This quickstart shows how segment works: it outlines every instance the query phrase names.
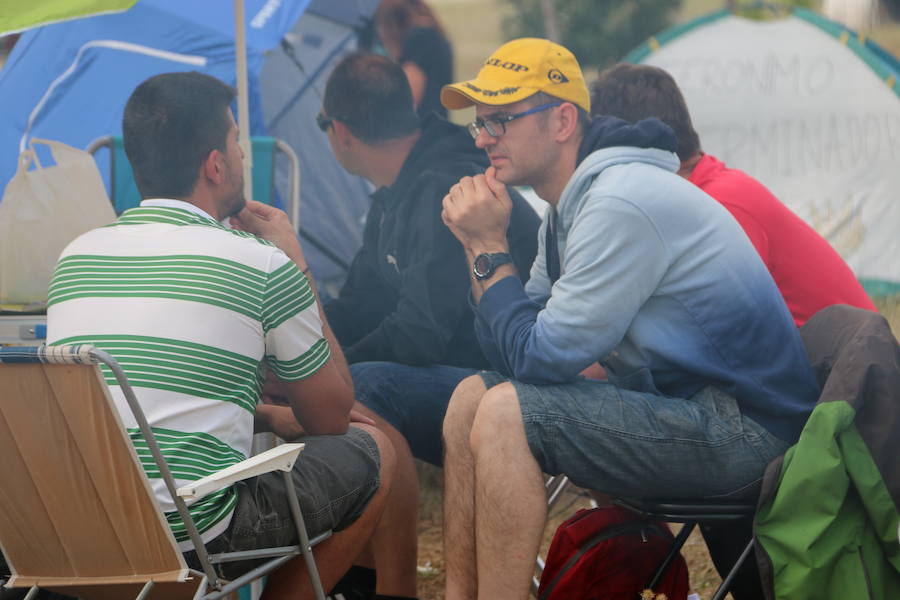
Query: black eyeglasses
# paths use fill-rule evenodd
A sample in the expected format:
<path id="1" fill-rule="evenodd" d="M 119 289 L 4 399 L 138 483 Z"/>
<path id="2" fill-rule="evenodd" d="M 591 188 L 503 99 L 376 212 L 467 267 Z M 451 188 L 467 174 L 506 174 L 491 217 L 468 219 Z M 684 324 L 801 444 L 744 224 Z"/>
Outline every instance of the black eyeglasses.
<path id="1" fill-rule="evenodd" d="M 318 128 L 324 133 L 327 132 L 328 128 L 332 126 L 334 118 L 330 117 L 326 115 L 322 112 L 320 112 L 315 117 Z"/>
<path id="2" fill-rule="evenodd" d="M 507 115 L 500 114 L 496 115 L 492 115 L 486 118 L 479 117 L 467 125 L 467 129 L 473 138 L 477 138 L 483 128 L 491 137 L 499 137 L 506 133 L 506 124 L 522 117 L 561 105 L 562 101 L 540 105 L 519 113 Z"/>

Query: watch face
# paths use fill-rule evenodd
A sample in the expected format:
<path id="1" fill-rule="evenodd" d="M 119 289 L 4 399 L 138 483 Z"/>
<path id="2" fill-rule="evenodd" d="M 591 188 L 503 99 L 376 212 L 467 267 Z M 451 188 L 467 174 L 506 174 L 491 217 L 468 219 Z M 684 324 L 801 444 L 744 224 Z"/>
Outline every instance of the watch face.
<path id="1" fill-rule="evenodd" d="M 473 268 L 476 276 L 483 277 L 489 276 L 493 270 L 490 256 L 487 254 L 480 254 L 474 259 Z"/>

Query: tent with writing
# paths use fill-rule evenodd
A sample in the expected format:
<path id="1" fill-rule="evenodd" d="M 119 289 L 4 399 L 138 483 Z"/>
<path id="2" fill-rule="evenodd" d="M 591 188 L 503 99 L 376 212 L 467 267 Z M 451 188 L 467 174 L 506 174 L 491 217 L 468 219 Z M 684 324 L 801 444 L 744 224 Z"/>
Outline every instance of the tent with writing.
<path id="1" fill-rule="evenodd" d="M 900 63 L 880 47 L 853 32 L 810 11 L 797 8 L 783 18 L 753 21 L 723 10 L 663 32 L 628 55 L 625 61 L 659 66 L 673 75 L 685 97 L 703 149 L 760 180 L 796 213 L 818 230 L 840 252 L 871 295 L 900 294 L 900 67 Z"/>
<path id="2" fill-rule="evenodd" d="M 18 153 L 34 137 L 54 139 L 82 148 L 103 135 L 121 135 L 122 109 L 135 85 L 157 73 L 195 69 L 235 85 L 234 4 L 220 0 L 141 0 L 126 11 L 57 23 L 24 32 L 0 73 L 0 97 L 4 98 L 0 119 L 0 186 L 5 186 L 15 171 Z M 308 260 L 325 289 L 334 289 L 361 241 L 361 223 L 368 206 L 368 183 L 343 171 L 332 156 L 326 137 L 315 126 L 314 117 L 320 108 L 325 79 L 338 58 L 355 48 L 377 5 L 377 0 L 349 0 L 337 3 L 326 0 L 245 0 L 251 135 L 271 135 L 287 142 L 301 159 L 302 226 L 314 236 L 324 250 L 305 243 Z M 277 180 L 286 179 L 287 166 L 278 164 Z M 107 161 L 98 161 L 106 177 Z"/>

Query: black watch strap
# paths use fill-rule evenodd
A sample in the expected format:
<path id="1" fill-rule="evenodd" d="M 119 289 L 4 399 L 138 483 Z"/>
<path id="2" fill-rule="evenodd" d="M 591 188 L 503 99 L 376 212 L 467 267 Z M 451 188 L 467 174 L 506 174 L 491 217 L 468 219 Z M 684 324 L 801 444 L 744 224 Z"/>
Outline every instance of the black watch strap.
<path id="1" fill-rule="evenodd" d="M 473 274 L 477 280 L 483 280 L 491 277 L 499 266 L 513 262 L 511 255 L 505 252 L 499 253 L 483 253 L 476 256 L 473 262 Z"/>

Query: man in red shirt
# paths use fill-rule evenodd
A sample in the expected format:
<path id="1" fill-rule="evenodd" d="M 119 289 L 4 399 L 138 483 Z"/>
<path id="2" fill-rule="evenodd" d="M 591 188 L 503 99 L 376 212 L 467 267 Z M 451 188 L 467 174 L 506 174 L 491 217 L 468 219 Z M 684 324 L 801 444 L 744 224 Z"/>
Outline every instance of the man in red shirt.
<path id="1" fill-rule="evenodd" d="M 673 78 L 666 71 L 652 66 L 621 63 L 601 73 L 593 85 L 591 106 L 593 115 L 612 115 L 633 123 L 649 117 L 657 117 L 673 129 L 678 140 L 678 155 L 681 161 L 679 174 L 699 187 L 725 207 L 739 223 L 762 258 L 784 299 L 797 326 L 801 326 L 820 309 L 835 304 L 846 304 L 875 311 L 875 307 L 848 266 L 824 238 L 780 201 L 762 184 L 742 171 L 730 168 L 713 156 L 702 152 L 698 135 L 694 129 L 683 97 Z"/>
<path id="2" fill-rule="evenodd" d="M 633 123 L 646 118 L 656 117 L 672 128 L 678 140 L 679 174 L 699 187 L 726 208 L 740 224 L 770 272 L 797 326 L 801 326 L 820 309 L 833 304 L 846 304 L 875 311 L 875 307 L 848 266 L 824 238 L 780 201 L 762 184 L 742 171 L 730 168 L 713 156 L 703 152 L 683 96 L 671 75 L 658 67 L 620 63 L 601 73 L 592 87 L 592 115 L 611 115 Z M 752 522 L 748 520 L 732 524 L 703 527 L 702 531 L 712 558 L 720 575 L 728 572 L 742 549 L 735 546 L 735 540 L 746 540 L 752 533 Z M 745 563 L 731 587 L 731 594 L 737 600 L 748 600 L 763 597 L 755 564 Z"/>

